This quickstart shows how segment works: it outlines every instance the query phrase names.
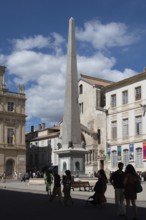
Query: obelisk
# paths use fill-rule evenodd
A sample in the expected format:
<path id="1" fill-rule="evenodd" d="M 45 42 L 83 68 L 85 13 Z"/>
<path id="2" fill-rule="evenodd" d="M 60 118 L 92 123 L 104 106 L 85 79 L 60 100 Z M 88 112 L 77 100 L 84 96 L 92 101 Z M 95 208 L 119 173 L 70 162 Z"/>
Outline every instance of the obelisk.
<path id="1" fill-rule="evenodd" d="M 78 100 L 78 77 L 77 68 L 76 51 L 75 38 L 75 34 L 74 19 L 70 18 L 69 22 L 68 43 L 67 63 L 66 72 L 65 96 L 64 101 L 64 114 L 63 121 L 62 140 L 62 144 L 63 148 L 67 148 L 71 147 L 74 148 L 81 147 L 81 133 L 80 120 L 80 116 Z"/>
<path id="2" fill-rule="evenodd" d="M 64 114 L 63 118 L 62 135 L 62 147 L 59 149 L 55 151 L 58 155 L 59 159 L 59 163 L 58 167 L 59 169 L 59 173 L 63 173 L 67 169 L 71 170 L 72 174 L 84 174 L 85 170 L 85 155 L 88 151 L 84 149 L 81 145 L 81 135 L 80 116 L 78 100 L 78 82 L 77 61 L 76 56 L 75 33 L 75 27 L 74 23 L 75 23 L 73 18 L 70 18 L 69 22 L 68 43 L 67 61 L 66 74 L 65 90 L 64 103 Z"/>

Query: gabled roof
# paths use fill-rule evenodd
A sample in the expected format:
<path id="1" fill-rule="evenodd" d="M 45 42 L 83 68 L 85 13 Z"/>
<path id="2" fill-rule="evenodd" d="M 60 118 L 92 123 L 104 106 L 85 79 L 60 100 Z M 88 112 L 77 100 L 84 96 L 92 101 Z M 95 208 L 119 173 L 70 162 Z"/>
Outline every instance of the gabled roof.
<path id="1" fill-rule="evenodd" d="M 114 82 L 107 80 L 93 77 L 82 74 L 79 75 L 81 76 L 80 80 L 82 80 L 92 85 L 99 87 L 103 87 L 113 84 Z"/>

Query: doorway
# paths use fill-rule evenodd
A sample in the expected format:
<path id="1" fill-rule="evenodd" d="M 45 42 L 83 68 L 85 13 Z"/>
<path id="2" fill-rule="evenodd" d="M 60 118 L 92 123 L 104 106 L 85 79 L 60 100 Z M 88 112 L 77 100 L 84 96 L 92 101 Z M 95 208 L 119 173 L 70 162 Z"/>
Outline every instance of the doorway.
<path id="1" fill-rule="evenodd" d="M 13 174 L 14 170 L 14 165 L 15 163 L 13 159 L 8 159 L 6 162 L 6 175 L 11 176 Z"/>

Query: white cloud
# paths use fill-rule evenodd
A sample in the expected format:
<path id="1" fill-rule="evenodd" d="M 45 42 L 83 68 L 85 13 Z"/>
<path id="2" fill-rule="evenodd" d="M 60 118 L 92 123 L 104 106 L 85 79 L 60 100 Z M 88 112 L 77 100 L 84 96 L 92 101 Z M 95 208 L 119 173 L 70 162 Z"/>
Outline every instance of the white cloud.
<path id="1" fill-rule="evenodd" d="M 60 76 L 56 77 L 55 76 L 55 80 L 52 81 L 50 78 L 50 82 L 52 83 L 47 83 L 50 77 L 48 76 L 47 78 L 47 75 L 44 79 L 46 79 L 46 83 L 43 79 L 44 83 L 42 85 L 42 81 L 41 80 L 41 85 L 36 85 L 28 90 L 29 91 L 26 91 L 27 98 L 26 109 L 30 118 L 33 117 L 37 117 L 39 116 L 46 121 L 47 118 L 48 120 L 49 118 L 50 122 L 57 121 L 61 121 L 62 119 L 63 106 L 64 100 L 63 102 L 64 94 L 64 80 L 60 79 L 61 78 Z M 56 79 L 56 83 L 55 82 Z"/>
<path id="2" fill-rule="evenodd" d="M 118 70 L 116 70 L 106 69 L 97 76 L 100 78 L 102 78 L 116 82 L 117 81 L 119 81 L 125 79 L 129 77 L 131 77 L 137 74 L 137 72 L 134 72 L 136 71 L 130 69 L 126 69 L 122 72 Z M 102 77 L 103 76 L 105 77 Z"/>
<path id="3" fill-rule="evenodd" d="M 110 58 L 105 56 L 101 53 L 100 52 L 95 54 L 94 55 L 89 57 L 83 56 L 78 56 L 78 69 L 80 73 L 87 73 L 87 71 L 90 76 L 100 77 L 98 76 L 101 75 L 101 78 L 105 78 L 104 77 L 103 71 L 106 69 L 108 69 L 108 70 L 113 68 L 116 62 L 116 59 L 114 57 L 110 57 Z"/>
<path id="4" fill-rule="evenodd" d="M 102 49 L 109 48 L 117 46 L 124 46 L 132 44 L 139 39 L 137 37 L 134 33 L 129 33 L 126 25 L 122 23 L 116 23 L 114 22 L 103 25 L 100 21 L 97 20 L 91 21 L 84 24 L 84 28 L 76 28 L 76 36 L 78 40 L 92 44 L 93 47 L 97 49 Z"/>
<path id="5" fill-rule="evenodd" d="M 41 36 L 43 35 L 40 35 L 36 36 L 28 38 L 19 39 L 15 39 L 12 41 L 14 48 L 14 50 L 27 50 L 36 48 L 40 49 L 46 47 L 48 47 L 50 43 L 50 40 L 48 36 L 48 38 L 46 37 Z"/>
<path id="6" fill-rule="evenodd" d="M 10 74 L 14 73 L 16 77 L 14 81 L 18 84 L 22 83 L 26 83 L 30 81 L 34 81 L 36 82 L 38 81 L 40 76 L 45 74 L 48 75 L 53 74 L 57 75 L 59 73 L 63 73 L 63 72 L 65 68 L 65 56 L 60 56 L 60 57 L 53 55 L 45 54 L 38 52 L 32 51 L 28 51 L 24 50 L 26 51 L 17 51 L 8 56 L 7 65 L 8 71 L 9 69 Z"/>
<path id="7" fill-rule="evenodd" d="M 36 117 L 40 118 L 44 122 L 56 122 L 62 120 L 63 116 L 64 94 L 65 77 L 66 67 L 66 53 L 63 52 L 66 46 L 66 42 L 62 36 L 56 33 L 53 33 L 47 38 L 40 35 L 22 39 L 13 40 L 13 52 L 7 56 L 0 54 L 0 61 L 7 59 L 6 66 L 9 74 L 13 74 L 15 84 L 25 84 L 26 90 L 26 114 L 28 115 L 27 120 L 31 120 L 31 118 Z M 85 22 L 84 29 L 78 28 L 76 33 L 77 39 L 92 46 L 97 49 L 107 49 L 114 46 L 127 46 L 135 42 L 136 39 L 133 34 L 128 33 L 127 28 L 124 24 L 118 23 L 101 24 L 99 21 Z M 83 74 L 114 81 L 118 81 L 136 74 L 133 70 L 126 68 L 122 72 L 113 68 L 118 60 L 114 56 L 109 57 L 101 52 L 96 50 L 89 56 L 85 54 L 82 56 L 78 54 L 77 59 L 78 72 Z M 44 53 L 42 49 L 51 49 Z"/>
<path id="8" fill-rule="evenodd" d="M 4 65 L 4 64 L 6 61 L 6 57 L 2 54 L 0 54 L 0 65 Z"/>
<path id="9" fill-rule="evenodd" d="M 41 35 L 37 35 L 33 37 L 26 38 L 26 37 L 22 39 L 14 39 L 10 42 L 12 42 L 14 51 L 21 51 L 26 50 L 39 49 L 48 48 L 53 49 L 54 52 L 55 50 L 55 54 L 58 55 L 62 54 L 62 51 L 61 44 L 63 44 L 65 40 L 64 39 L 62 36 L 57 33 L 53 32 L 55 33 L 50 34 L 50 36 L 49 37 L 45 37 Z"/>
<path id="10" fill-rule="evenodd" d="M 62 55 L 63 52 L 62 51 L 61 44 L 65 43 L 65 41 L 62 36 L 54 32 L 55 33 L 52 33 L 53 38 L 54 40 L 53 47 L 57 56 Z"/>
<path id="11" fill-rule="evenodd" d="M 81 56 L 83 57 L 78 56 L 78 67 L 79 73 L 80 73 L 91 76 L 103 79 L 105 79 L 113 81 L 119 81 L 137 74 L 134 70 L 126 68 L 123 72 L 119 71 L 120 70 L 113 69 L 115 64 L 116 64 L 116 59 L 113 57 L 108 58 L 101 53 L 96 53 L 94 56 L 90 57 Z"/>

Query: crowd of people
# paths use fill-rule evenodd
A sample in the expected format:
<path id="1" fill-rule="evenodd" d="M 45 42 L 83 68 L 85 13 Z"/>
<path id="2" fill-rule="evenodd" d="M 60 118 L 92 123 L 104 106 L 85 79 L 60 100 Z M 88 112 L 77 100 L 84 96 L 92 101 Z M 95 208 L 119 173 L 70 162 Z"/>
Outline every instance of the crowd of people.
<path id="1" fill-rule="evenodd" d="M 109 182 L 113 185 L 114 192 L 116 215 L 120 217 L 122 216 L 125 217 L 125 220 L 131 219 L 130 206 L 132 204 L 132 220 L 138 220 L 136 202 L 137 198 L 136 183 L 141 183 L 141 175 L 137 172 L 132 164 L 128 164 L 123 172 L 124 163 L 120 162 L 119 161 L 118 166 L 116 171 L 111 173 L 108 179 L 106 173 L 103 169 L 97 170 L 99 171 L 93 175 L 97 177 L 97 181 L 94 187 L 94 194 L 88 198 L 87 203 L 94 206 L 98 205 L 100 207 L 105 207 L 107 200 L 105 195 L 107 188 L 107 183 Z M 66 206 L 73 205 L 73 200 L 71 194 L 71 184 L 73 180 L 70 169 L 65 171 L 63 176 L 61 177 L 58 172 L 58 169 L 52 170 L 46 169 L 43 176 L 45 181 L 47 195 L 51 203 L 56 198 Z M 33 171 L 28 173 L 24 173 L 24 175 L 21 175 L 21 182 L 24 181 L 24 182 L 31 177 L 31 178 L 38 177 L 42 177 L 42 174 L 38 172 L 34 173 Z M 18 178 L 17 172 L 14 172 L 15 177 Z M 2 176 L 3 180 L 5 177 L 5 172 Z M 80 181 L 79 176 L 77 181 Z"/>
<path id="2" fill-rule="evenodd" d="M 117 170 L 111 174 L 109 180 L 108 179 L 104 170 L 100 169 L 95 175 L 97 177 L 97 181 L 94 187 L 94 194 L 88 198 L 88 204 L 95 206 L 97 205 L 101 207 L 106 205 L 107 200 L 105 196 L 105 195 L 107 188 L 107 183 L 110 181 L 114 189 L 115 203 L 116 212 L 117 216 L 121 216 L 125 217 L 125 220 L 131 219 L 130 218 L 130 203 L 132 206 L 132 210 L 133 208 L 132 214 L 133 214 L 132 218 L 133 220 L 137 220 L 138 219 L 137 214 L 137 209 L 136 205 L 137 193 L 135 189 L 135 185 L 137 181 L 141 181 L 139 176 L 136 172 L 135 168 L 130 164 L 127 165 L 124 171 L 123 170 L 124 165 L 121 161 L 120 163 L 119 161 Z M 50 202 L 53 202 L 57 196 L 60 202 L 63 202 L 64 206 L 73 205 L 73 201 L 71 195 L 71 185 L 72 179 L 71 172 L 70 170 L 66 170 L 63 176 L 61 178 L 56 169 L 53 173 L 52 171 L 46 170 L 44 178 L 45 178 L 46 187 L 46 191 L 48 195 Z M 51 193 L 52 185 L 53 183 L 53 189 Z M 63 185 L 63 191 L 62 189 L 61 185 L 62 187 Z"/>
<path id="3" fill-rule="evenodd" d="M 70 170 L 66 170 L 64 174 L 61 179 L 60 175 L 59 175 L 57 170 L 54 170 L 53 172 L 49 170 L 46 170 L 44 174 L 45 182 L 46 186 L 46 190 L 48 197 L 51 203 L 52 202 L 53 202 L 54 198 L 55 200 L 56 195 L 61 203 L 62 201 L 64 205 L 67 206 L 71 204 L 72 205 L 73 205 L 73 201 L 71 195 L 71 185 L 72 179 L 71 172 Z M 63 191 L 61 188 L 61 184 L 63 184 Z M 51 187 L 53 183 L 53 189 L 51 192 L 52 187 Z M 63 197 L 62 195 L 62 191 L 64 195 Z"/>

